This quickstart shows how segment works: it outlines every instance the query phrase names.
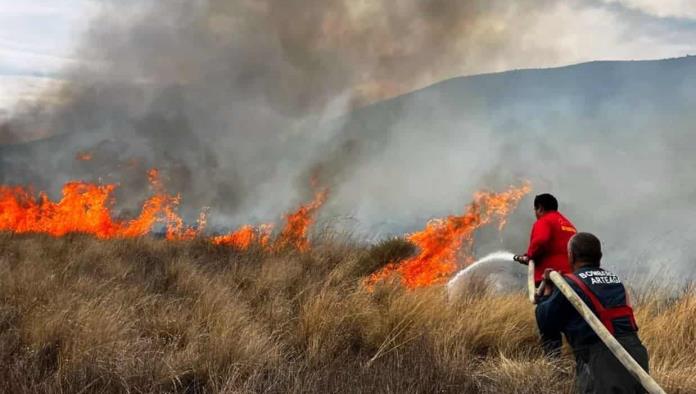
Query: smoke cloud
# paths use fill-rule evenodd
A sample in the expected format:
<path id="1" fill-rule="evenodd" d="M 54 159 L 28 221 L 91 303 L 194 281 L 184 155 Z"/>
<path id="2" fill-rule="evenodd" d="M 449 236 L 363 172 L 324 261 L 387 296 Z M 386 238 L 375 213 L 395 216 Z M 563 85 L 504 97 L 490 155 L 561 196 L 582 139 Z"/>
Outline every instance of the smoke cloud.
<path id="1" fill-rule="evenodd" d="M 64 135 L 70 142 L 36 144 L 33 155 L 4 160 L 1 174 L 4 182 L 31 183 L 54 191 L 66 180 L 75 176 L 122 182 L 120 201 L 142 198 L 136 191 L 146 189 L 144 170 L 151 165 L 161 168 L 172 191 L 182 193 L 186 207 L 212 206 L 227 216 L 242 212 L 258 217 L 292 203 L 298 180 L 320 170 L 325 182 L 334 182 L 365 149 L 362 137 L 337 137 L 344 129 L 339 123 L 325 128 L 326 121 L 367 103 L 413 90 L 435 79 L 457 74 L 484 56 L 493 62 L 514 46 L 513 32 L 499 27 L 523 14 L 531 24 L 544 2 L 531 2 L 528 10 L 499 1 L 373 1 L 277 1 L 249 0 L 173 1 L 151 0 L 137 3 L 107 3 L 86 34 L 77 57 L 87 60 L 85 65 L 68 71 L 69 86 L 58 92 L 63 104 L 50 110 L 40 107 L 1 126 L 6 141 L 21 135 Z M 75 151 L 94 151 L 91 163 L 74 163 Z"/>

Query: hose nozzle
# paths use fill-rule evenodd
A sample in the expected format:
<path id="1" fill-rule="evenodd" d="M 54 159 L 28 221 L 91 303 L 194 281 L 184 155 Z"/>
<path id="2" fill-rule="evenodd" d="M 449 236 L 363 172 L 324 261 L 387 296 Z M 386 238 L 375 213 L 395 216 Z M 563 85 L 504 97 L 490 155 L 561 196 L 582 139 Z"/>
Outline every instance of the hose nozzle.
<path id="1" fill-rule="evenodd" d="M 527 255 L 514 255 L 513 258 L 513 260 L 521 264 L 527 265 L 528 264 L 530 259 L 529 258 Z"/>

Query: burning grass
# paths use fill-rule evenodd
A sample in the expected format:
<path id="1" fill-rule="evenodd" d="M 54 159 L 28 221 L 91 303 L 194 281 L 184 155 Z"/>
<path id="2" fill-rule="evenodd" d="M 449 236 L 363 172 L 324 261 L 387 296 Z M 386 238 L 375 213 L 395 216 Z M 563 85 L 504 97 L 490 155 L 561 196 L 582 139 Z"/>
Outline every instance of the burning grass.
<path id="1" fill-rule="evenodd" d="M 390 263 L 381 270 L 370 276 L 366 281 L 367 285 L 371 286 L 392 276 L 396 275 L 404 285 L 411 289 L 430 286 L 446 282 L 463 263 L 470 264 L 474 261 L 471 251 L 475 231 L 497 219 L 499 223 L 499 229 L 503 228 L 510 212 L 516 208 L 519 202 L 531 189 L 530 184 L 526 183 L 519 187 L 511 187 L 506 191 L 497 194 L 485 191 L 476 193 L 473 202 L 467 206 L 466 211 L 462 216 L 456 216 L 452 215 L 442 219 L 431 220 L 422 231 L 408 235 L 407 239 L 418 247 L 418 254 L 403 261 Z"/>
<path id="2" fill-rule="evenodd" d="M 532 309 L 522 294 L 491 295 L 481 286 L 474 286 L 455 303 L 448 303 L 442 286 L 411 290 L 389 283 L 377 284 L 372 293 L 362 286 L 366 274 L 392 260 L 410 258 L 414 251 L 396 239 L 371 248 L 331 234 L 320 234 L 310 250 L 272 250 L 257 246 L 241 251 L 199 239 L 177 242 L 144 238 L 101 240 L 91 236 L 73 234 L 60 238 L 43 235 L 0 233 L 0 391 L 13 393 L 50 392 L 377 392 L 564 393 L 572 388 L 572 361 L 568 355 L 553 363 L 543 358 L 537 344 Z M 643 303 L 637 307 L 642 336 L 651 352 L 653 372 L 668 392 L 696 392 L 693 321 L 696 317 L 696 293 L 688 291 L 676 298 L 641 297 Z"/>
<path id="3" fill-rule="evenodd" d="M 35 193 L 30 187 L 0 185 L 0 231 L 10 231 L 14 233 L 43 233 L 58 237 L 73 233 L 90 234 L 101 239 L 135 238 L 150 234 L 156 224 L 163 224 L 167 240 L 184 241 L 204 236 L 207 223 L 207 208 L 202 209 L 195 227 L 188 227 L 177 211 L 181 196 L 168 194 L 157 169 L 150 169 L 148 175 L 152 195 L 143 203 L 140 216 L 131 220 L 115 219 L 113 211 L 113 194 L 117 184 L 99 184 L 82 181 L 72 181 L 63 185 L 61 198 L 53 202 L 45 192 Z M 309 248 L 308 232 L 315 221 L 316 214 L 326 201 L 329 192 L 327 188 L 320 188 L 313 183 L 314 199 L 301 205 L 296 210 L 285 215 L 285 225 L 271 245 L 273 223 L 256 226 L 247 225 L 227 234 L 210 237 L 209 242 L 245 250 L 256 245 L 276 250 L 291 248 L 306 252 Z"/>

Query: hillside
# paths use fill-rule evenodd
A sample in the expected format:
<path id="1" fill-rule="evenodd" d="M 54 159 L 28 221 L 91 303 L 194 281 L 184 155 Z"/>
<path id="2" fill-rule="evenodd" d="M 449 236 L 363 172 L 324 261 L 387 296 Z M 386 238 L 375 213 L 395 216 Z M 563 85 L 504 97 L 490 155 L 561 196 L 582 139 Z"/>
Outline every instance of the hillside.
<path id="1" fill-rule="evenodd" d="M 419 229 L 425 220 L 459 211 L 475 189 L 499 189 L 524 178 L 532 181 L 535 191 L 550 191 L 560 198 L 561 208 L 579 227 L 599 234 L 616 269 L 635 272 L 644 280 L 658 272 L 688 279 L 696 250 L 692 244 L 696 182 L 692 109 L 696 103 L 696 56 L 667 60 L 624 62 L 594 62 L 552 69 L 522 70 L 453 79 L 325 121 L 298 126 L 278 138 L 238 136 L 245 124 L 225 121 L 230 138 L 208 132 L 220 114 L 196 107 L 184 89 L 167 88 L 138 119 L 123 112 L 124 101 L 133 94 L 129 91 L 101 106 L 63 114 L 48 125 L 73 132 L 24 145 L 0 147 L 0 183 L 31 184 L 55 194 L 70 179 L 95 179 L 122 184 L 124 199 L 137 200 L 147 185 L 144 173 L 150 165 L 162 168 L 171 191 L 181 193 L 183 209 L 194 213 L 204 206 L 212 207 L 212 225 L 223 228 L 275 219 L 305 192 L 296 183 L 306 184 L 307 174 L 317 167 L 333 192 L 323 215 L 328 219 L 349 217 L 348 229 L 371 238 Z M 501 236 L 484 237 L 477 245 L 481 253 L 502 248 L 519 250 L 525 246 L 531 213 L 521 208 Z M 96 159 L 89 163 L 75 162 L 77 152 L 94 150 Z"/>

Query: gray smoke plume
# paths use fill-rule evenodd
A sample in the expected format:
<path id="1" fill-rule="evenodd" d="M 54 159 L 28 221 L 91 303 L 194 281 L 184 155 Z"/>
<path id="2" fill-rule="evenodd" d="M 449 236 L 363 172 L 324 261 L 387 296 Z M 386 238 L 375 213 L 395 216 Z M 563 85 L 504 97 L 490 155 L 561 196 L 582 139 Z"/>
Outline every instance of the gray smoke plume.
<path id="1" fill-rule="evenodd" d="M 145 169 L 155 166 L 162 170 L 169 190 L 182 194 L 185 208 L 213 207 L 219 218 L 240 213 L 251 221 L 296 204 L 298 184 L 306 191 L 309 173 L 320 173 L 323 183 L 336 183 L 360 156 L 380 151 L 388 138 L 389 129 L 346 136 L 340 122 L 326 126 L 328 120 L 371 101 L 409 91 L 431 81 L 433 75 L 445 76 L 460 72 L 457 64 L 475 63 L 485 47 L 487 57 L 496 58 L 513 45 L 510 31 L 490 32 L 492 21 L 512 18 L 511 13 L 522 12 L 533 22 L 534 9 L 519 11 L 502 1 L 415 1 L 394 2 L 229 0 L 190 1 L 152 0 L 136 3 L 107 3 L 88 31 L 77 57 L 87 60 L 84 66 L 67 72 L 72 84 L 63 91 L 64 104 L 51 111 L 40 109 L 2 125 L 4 135 L 36 134 L 35 129 L 62 136 L 61 141 L 37 143 L 31 153 L 3 160 L 2 181 L 8 183 L 29 183 L 55 192 L 64 181 L 77 177 L 120 183 L 119 201 L 126 207 L 141 199 L 146 186 Z M 93 153 L 93 162 L 77 163 L 74 155 L 83 151 Z"/>

